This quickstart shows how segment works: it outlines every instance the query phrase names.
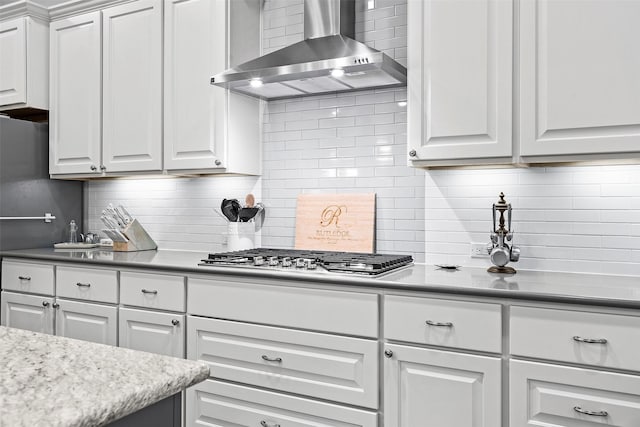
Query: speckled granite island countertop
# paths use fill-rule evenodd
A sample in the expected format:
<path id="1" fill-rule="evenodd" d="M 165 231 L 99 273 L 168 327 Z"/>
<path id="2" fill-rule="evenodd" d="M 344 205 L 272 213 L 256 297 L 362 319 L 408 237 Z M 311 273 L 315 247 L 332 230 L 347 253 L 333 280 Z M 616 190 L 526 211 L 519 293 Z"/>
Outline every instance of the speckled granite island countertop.
<path id="1" fill-rule="evenodd" d="M 235 277 L 267 279 L 277 283 L 294 284 L 298 282 L 315 283 L 322 286 L 356 289 L 361 286 L 391 290 L 397 289 L 430 293 L 439 293 L 509 298 L 633 308 L 640 308 L 640 269 L 635 276 L 569 273 L 520 270 L 514 275 L 489 274 L 485 268 L 463 267 L 458 271 L 443 270 L 429 264 L 418 264 L 377 277 L 335 274 L 324 271 L 309 272 L 302 270 L 282 271 L 265 266 L 257 268 L 209 267 L 197 265 L 208 254 L 196 252 L 168 250 L 133 252 L 114 252 L 104 249 L 82 250 L 56 250 L 52 248 L 42 248 L 0 252 L 0 257 L 8 257 L 57 263 L 73 263 L 123 269 L 148 269 L 160 272 L 177 272 L 189 275 L 214 275 L 218 277 Z"/>
<path id="2" fill-rule="evenodd" d="M 210 370 L 204 363 L 174 358 L 137 351 L 10 328 L 0 326 L 0 426 L 98 426 L 106 424 L 137 411 L 183 390 L 206 379 Z"/>

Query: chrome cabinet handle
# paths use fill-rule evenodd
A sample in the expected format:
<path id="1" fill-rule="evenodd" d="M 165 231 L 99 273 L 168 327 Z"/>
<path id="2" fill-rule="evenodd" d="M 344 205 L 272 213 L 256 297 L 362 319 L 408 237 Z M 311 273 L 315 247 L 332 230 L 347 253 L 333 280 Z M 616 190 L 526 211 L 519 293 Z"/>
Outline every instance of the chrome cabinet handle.
<path id="1" fill-rule="evenodd" d="M 393 351 L 387 349 L 387 350 L 384 351 L 384 353 L 385 357 L 390 358 L 393 356 Z"/>
<path id="2" fill-rule="evenodd" d="M 453 327 L 453 323 L 451 322 L 435 322 L 430 320 L 426 320 L 426 324 L 430 326 L 439 327 Z"/>
<path id="3" fill-rule="evenodd" d="M 606 344 L 608 342 L 607 339 L 602 338 L 600 339 L 583 338 L 579 336 L 574 336 L 573 339 L 574 341 L 584 343 L 602 344 Z"/>
<path id="4" fill-rule="evenodd" d="M 171 324 L 174 326 L 180 325 L 178 324 L 180 323 L 179 320 L 175 319 L 172 319 Z"/>
<path id="5" fill-rule="evenodd" d="M 282 358 L 278 357 L 274 358 L 271 358 L 266 355 L 262 355 L 261 358 L 266 361 L 271 362 L 275 362 L 280 363 L 282 362 Z"/>
<path id="6" fill-rule="evenodd" d="M 94 165 L 91 165 L 90 168 L 91 171 L 96 171 L 97 169 L 98 168 Z"/>
<path id="7" fill-rule="evenodd" d="M 413 149 L 409 151 L 409 156 L 412 157 L 416 157 L 417 155 L 417 154 L 416 150 L 413 150 Z"/>
<path id="8" fill-rule="evenodd" d="M 18 276 L 18 279 L 21 280 L 30 281 L 31 279 L 31 277 L 29 276 Z"/>
<path id="9" fill-rule="evenodd" d="M 271 424 L 263 420 L 260 423 L 261 426 L 264 427 L 281 427 L 280 424 L 275 424 L 277 423 Z"/>
<path id="10" fill-rule="evenodd" d="M 593 411 L 585 410 L 578 406 L 576 406 L 573 408 L 575 412 L 586 415 L 591 416 L 606 417 L 609 415 L 607 411 L 602 411 L 604 410 L 598 411 Z"/>
<path id="11" fill-rule="evenodd" d="M 45 301 L 43 301 L 42 304 L 43 307 L 47 307 L 51 304 L 49 302 Z"/>
<path id="12" fill-rule="evenodd" d="M 216 160 L 214 161 L 216 162 L 214 162 L 216 166 L 219 166 L 223 163 L 218 159 Z"/>
<path id="13" fill-rule="evenodd" d="M 92 285 L 89 283 L 84 283 L 78 282 L 77 281 L 76 286 L 81 287 L 89 287 Z"/>
<path id="14" fill-rule="evenodd" d="M 57 303 L 53 303 L 52 306 L 53 308 L 58 309 L 60 306 L 61 305 Z"/>
<path id="15" fill-rule="evenodd" d="M 157 290 L 153 290 L 141 289 L 141 292 L 144 294 L 154 294 L 154 295 L 158 293 L 158 291 Z"/>
<path id="16" fill-rule="evenodd" d="M 106 166 L 102 165 L 100 165 L 100 170 L 104 172 L 105 170 L 106 172 Z"/>

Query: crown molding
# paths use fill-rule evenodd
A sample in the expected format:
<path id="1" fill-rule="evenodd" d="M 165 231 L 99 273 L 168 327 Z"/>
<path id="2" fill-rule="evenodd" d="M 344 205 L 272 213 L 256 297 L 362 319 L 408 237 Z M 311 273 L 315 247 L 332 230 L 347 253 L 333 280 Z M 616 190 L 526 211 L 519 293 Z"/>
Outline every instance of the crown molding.
<path id="1" fill-rule="evenodd" d="M 49 22 L 49 12 L 47 8 L 39 5 L 27 0 L 23 1 L 19 1 L 0 7 L 0 21 L 21 17 L 30 17 Z"/>

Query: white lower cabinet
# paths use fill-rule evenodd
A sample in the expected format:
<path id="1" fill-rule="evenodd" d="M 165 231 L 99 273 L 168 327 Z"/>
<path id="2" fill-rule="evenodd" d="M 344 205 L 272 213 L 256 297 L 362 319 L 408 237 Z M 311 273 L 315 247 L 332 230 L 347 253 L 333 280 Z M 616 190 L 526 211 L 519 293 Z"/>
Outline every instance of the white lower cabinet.
<path id="1" fill-rule="evenodd" d="M 203 360 L 210 365 L 211 377 L 238 382 L 376 409 L 378 405 L 378 340 L 362 339 L 221 320 L 188 316 L 188 359 Z"/>
<path id="2" fill-rule="evenodd" d="M 390 344 L 385 347 L 384 374 L 384 427 L 415 427 L 419 426 L 448 427 L 501 427 L 501 358 L 481 356 Z"/>
<path id="3" fill-rule="evenodd" d="M 515 360 L 510 361 L 510 426 L 515 427 L 536 426 L 575 427 L 605 425 L 619 427 L 640 427 L 640 377 L 631 375 L 607 372 L 587 369 Z"/>
<path id="4" fill-rule="evenodd" d="M 329 403 L 256 389 L 249 387 L 210 380 L 205 381 L 187 390 L 187 426 L 237 427 L 377 427 L 377 414 L 374 412 L 345 407 Z"/>
<path id="5" fill-rule="evenodd" d="M 4 326 L 50 334 L 54 334 L 54 317 L 52 308 L 53 298 L 44 296 L 28 295 L 2 291 L 1 296 L 1 325 Z"/>
<path id="6" fill-rule="evenodd" d="M 117 307 L 91 303 L 71 301 L 62 299 L 57 299 L 55 304 L 56 312 L 56 335 L 77 339 L 110 345 L 117 346 Z"/>
<path id="7" fill-rule="evenodd" d="M 119 315 L 119 346 L 132 349 L 181 358 L 185 356 L 184 335 L 184 325 L 185 315 L 126 308 L 120 308 Z"/>

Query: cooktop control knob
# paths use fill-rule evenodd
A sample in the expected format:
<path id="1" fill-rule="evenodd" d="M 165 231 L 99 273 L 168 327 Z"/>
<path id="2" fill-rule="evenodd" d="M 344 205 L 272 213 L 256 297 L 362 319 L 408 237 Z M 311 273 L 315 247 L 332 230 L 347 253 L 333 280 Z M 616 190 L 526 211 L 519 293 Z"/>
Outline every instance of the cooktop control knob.
<path id="1" fill-rule="evenodd" d="M 292 266 L 292 262 L 290 257 L 284 257 L 283 259 L 282 257 L 281 263 L 282 267 L 290 267 Z"/>
<path id="2" fill-rule="evenodd" d="M 267 259 L 269 267 L 270 266 L 278 266 L 279 262 L 278 258 L 276 256 L 272 256 Z"/>
<path id="3" fill-rule="evenodd" d="M 260 256 L 256 256 L 253 258 L 253 262 L 255 266 L 259 266 L 264 264 L 265 262 L 264 257 Z"/>
<path id="4" fill-rule="evenodd" d="M 315 260 L 309 259 L 307 259 L 305 264 L 305 268 L 308 270 L 315 270 L 317 266 L 317 265 L 315 262 Z"/>
<path id="5" fill-rule="evenodd" d="M 296 258 L 295 260 L 295 264 L 296 268 L 304 268 L 306 265 L 305 259 L 303 258 Z"/>

